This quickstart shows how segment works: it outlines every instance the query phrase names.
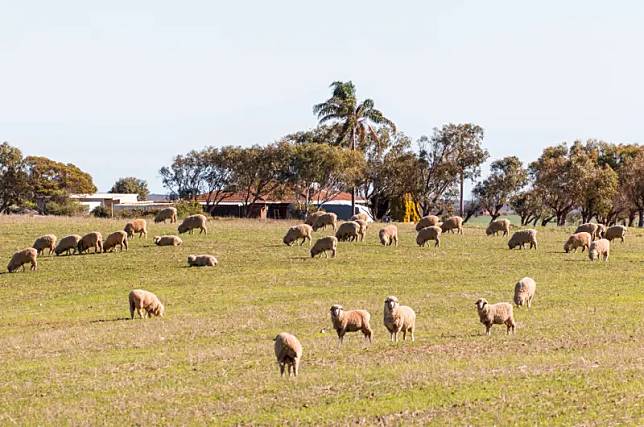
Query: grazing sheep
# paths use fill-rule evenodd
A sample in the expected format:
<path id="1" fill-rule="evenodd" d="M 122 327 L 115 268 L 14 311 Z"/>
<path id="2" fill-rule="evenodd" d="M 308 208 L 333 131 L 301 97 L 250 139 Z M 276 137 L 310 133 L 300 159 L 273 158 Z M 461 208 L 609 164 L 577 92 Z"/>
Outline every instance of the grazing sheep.
<path id="1" fill-rule="evenodd" d="M 94 253 L 102 252 L 103 246 L 103 241 L 102 236 L 100 232 L 90 232 L 81 238 L 77 245 L 77 250 L 80 255 L 92 248 L 94 248 Z"/>
<path id="2" fill-rule="evenodd" d="M 441 226 L 441 228 L 443 233 L 450 231 L 453 233 L 456 228 L 458 234 L 463 234 L 463 219 L 459 216 L 452 216 L 445 221 Z"/>
<path id="3" fill-rule="evenodd" d="M 336 233 L 336 238 L 340 241 L 349 241 L 360 240 L 360 226 L 357 222 L 349 221 L 350 222 L 345 222 L 340 225 Z"/>
<path id="4" fill-rule="evenodd" d="M 481 323 L 485 325 L 486 329 L 486 335 L 490 335 L 490 331 L 493 324 L 505 324 L 507 328 L 507 334 L 515 333 L 515 322 L 513 318 L 513 308 L 511 304 L 505 302 L 493 304 L 488 304 L 486 299 L 481 298 L 474 304 L 476 305 Z"/>
<path id="5" fill-rule="evenodd" d="M 397 337 L 399 332 L 402 332 L 404 341 L 408 331 L 411 335 L 412 342 L 416 341 L 414 335 L 416 315 L 413 309 L 407 306 L 401 306 L 396 296 L 388 296 L 384 302 L 384 325 L 390 333 L 391 341 L 397 342 Z"/>
<path id="6" fill-rule="evenodd" d="M 154 243 L 158 246 L 179 246 L 183 243 L 181 238 L 177 236 L 171 235 L 165 235 L 161 236 L 155 236 L 153 239 Z"/>
<path id="7" fill-rule="evenodd" d="M 495 221 L 490 222 L 490 223 L 486 229 L 486 235 L 497 235 L 498 232 L 503 232 L 503 236 L 508 235 L 510 230 L 510 224 L 511 226 L 510 220 L 506 219 L 500 219 Z"/>
<path id="8" fill-rule="evenodd" d="M 328 258 L 327 250 L 332 252 L 332 257 L 336 256 L 337 245 L 338 239 L 333 236 L 326 236 L 328 237 L 319 238 L 310 250 L 310 253 L 312 258 L 319 254 L 324 253 L 326 258 Z"/>
<path id="9" fill-rule="evenodd" d="M 305 224 L 312 226 L 316 223 L 318 217 L 324 214 L 326 212 L 322 210 L 318 210 L 308 215 L 305 220 Z"/>
<path id="10" fill-rule="evenodd" d="M 348 332 L 354 332 L 361 331 L 366 339 L 367 337 L 371 343 L 372 339 L 372 331 L 369 324 L 370 318 L 370 314 L 365 310 L 351 310 L 345 311 L 342 306 L 337 304 L 332 306 L 330 310 L 332 323 L 335 330 L 336 330 L 339 340 L 339 345 L 342 344 L 344 335 Z"/>
<path id="11" fill-rule="evenodd" d="M 361 220 L 365 222 L 368 222 L 369 218 L 367 214 L 363 213 L 357 213 L 350 218 L 350 221 L 354 221 L 356 222 L 359 220 Z"/>
<path id="12" fill-rule="evenodd" d="M 620 238 L 623 243 L 624 241 L 624 237 L 626 233 L 627 229 L 625 226 L 621 225 L 616 225 L 608 228 L 605 232 L 605 236 L 604 238 L 609 241 L 611 241 L 614 239 Z"/>
<path id="13" fill-rule="evenodd" d="M 31 270 L 33 271 L 37 270 L 37 261 L 38 251 L 33 248 L 27 248 L 22 250 L 15 253 L 10 260 L 7 267 L 8 272 L 11 273 L 17 270 L 21 267 L 24 272 L 25 270 L 24 264 L 31 263 Z"/>
<path id="14" fill-rule="evenodd" d="M 161 210 L 157 213 L 154 219 L 155 223 L 163 222 L 164 223 L 169 219 L 171 223 L 177 223 L 177 209 L 173 207 L 169 207 Z"/>
<path id="15" fill-rule="evenodd" d="M 368 227 L 368 222 L 359 219 L 355 221 L 360 227 L 359 235 L 360 237 L 359 241 L 363 241 L 366 236 L 366 234 Z"/>
<path id="16" fill-rule="evenodd" d="M 128 250 L 128 237 L 126 231 L 117 231 L 112 233 L 107 237 L 103 243 L 103 252 L 108 252 L 108 251 L 112 252 L 118 245 L 121 252 L 123 249 Z"/>
<path id="17" fill-rule="evenodd" d="M 585 232 L 589 233 L 593 239 L 597 236 L 598 225 L 593 223 L 585 223 L 578 226 L 574 233 Z"/>
<path id="18" fill-rule="evenodd" d="M 591 261 L 598 260 L 602 257 L 604 261 L 608 261 L 609 256 L 610 252 L 610 241 L 606 239 L 600 239 L 592 242 L 589 248 L 589 252 L 588 256 Z M 610 227 L 607 231 L 608 234 Z"/>
<path id="19" fill-rule="evenodd" d="M 591 235 L 587 232 L 578 232 L 580 233 L 571 234 L 567 240 L 564 245 L 564 251 L 567 253 L 572 250 L 572 251 L 576 252 L 578 247 L 582 247 L 582 252 L 589 247 L 593 239 Z"/>
<path id="20" fill-rule="evenodd" d="M 436 226 L 439 225 L 440 219 L 438 216 L 432 215 L 428 215 L 423 217 L 418 221 L 418 222 L 415 227 L 416 231 L 419 231 L 424 228 L 432 226 Z"/>
<path id="21" fill-rule="evenodd" d="M 524 277 L 515 284 L 514 295 L 514 303 L 519 306 L 527 305 L 528 309 L 531 308 L 531 304 L 535 294 L 536 290 L 536 282 L 532 278 L 528 277 Z"/>
<path id="22" fill-rule="evenodd" d="M 196 266 L 197 267 L 212 267 L 217 266 L 218 262 L 215 256 L 211 255 L 189 255 L 187 259 L 190 267 Z"/>
<path id="23" fill-rule="evenodd" d="M 426 242 L 431 240 L 435 240 L 435 247 L 440 247 L 440 238 L 442 231 L 440 227 L 436 226 L 431 226 L 419 230 L 417 235 L 416 242 L 419 246 L 425 246 Z"/>
<path id="24" fill-rule="evenodd" d="M 280 375 L 284 377 L 285 367 L 288 367 L 288 376 L 297 376 L 299 371 L 299 366 L 302 356 L 302 346 L 299 340 L 293 335 L 284 331 L 274 338 L 274 348 L 275 354 L 280 370 Z"/>
<path id="25" fill-rule="evenodd" d="M 81 235 L 69 235 L 60 240 L 57 245 L 54 251 L 55 255 L 59 255 L 64 252 L 70 255 L 76 252 L 78 243 L 81 239 Z"/>
<path id="26" fill-rule="evenodd" d="M 206 226 L 207 222 L 207 217 L 201 214 L 195 214 L 197 215 L 192 215 L 185 218 L 182 223 L 178 226 L 178 230 L 179 234 L 187 232 L 192 235 L 194 229 L 201 229 L 199 234 L 203 233 L 207 234 L 207 228 Z"/>
<path id="27" fill-rule="evenodd" d="M 127 234 L 127 238 L 132 238 L 134 235 L 134 233 L 139 233 L 139 238 L 143 237 L 147 237 L 147 224 L 146 220 L 142 219 L 136 219 L 127 223 L 124 230 Z"/>
<path id="28" fill-rule="evenodd" d="M 49 255 L 51 255 L 54 250 L 56 246 L 57 237 L 52 234 L 47 234 L 37 238 L 32 246 L 36 250 L 38 255 L 44 255 L 44 250 L 49 248 Z"/>
<path id="29" fill-rule="evenodd" d="M 606 225 L 602 224 L 597 224 L 598 228 L 597 229 L 596 234 L 594 237 L 594 239 L 600 239 L 605 237 L 605 233 L 607 228 Z"/>
<path id="30" fill-rule="evenodd" d="M 396 226 L 392 224 L 386 226 L 379 231 L 379 239 L 382 245 L 389 246 L 393 243 L 398 247 L 398 230 Z"/>
<path id="31" fill-rule="evenodd" d="M 296 241 L 301 239 L 300 246 L 307 240 L 309 241 L 309 245 L 311 244 L 312 232 L 313 230 L 311 226 L 307 224 L 301 224 L 290 227 L 287 232 L 283 239 L 283 243 L 290 246 Z"/>
<path id="32" fill-rule="evenodd" d="M 337 223 L 337 215 L 334 213 L 330 213 L 324 212 L 316 218 L 316 220 L 313 226 L 313 231 L 316 231 L 320 229 L 326 229 L 326 225 L 331 225 L 334 231 L 336 231 Z"/>
<path id="33" fill-rule="evenodd" d="M 129 304 L 131 319 L 134 319 L 134 315 L 135 309 L 140 318 L 148 317 L 157 316 L 163 317 L 164 313 L 164 306 L 160 301 L 156 295 L 148 291 L 140 289 L 134 289 L 129 294 Z"/>
<path id="34" fill-rule="evenodd" d="M 536 237 L 537 231 L 533 229 L 527 229 L 525 230 L 519 230 L 513 234 L 508 242 L 509 249 L 512 249 L 518 246 L 521 249 L 523 249 L 525 244 L 530 243 L 530 249 L 534 247 L 535 251 L 537 248 L 537 242 Z"/>

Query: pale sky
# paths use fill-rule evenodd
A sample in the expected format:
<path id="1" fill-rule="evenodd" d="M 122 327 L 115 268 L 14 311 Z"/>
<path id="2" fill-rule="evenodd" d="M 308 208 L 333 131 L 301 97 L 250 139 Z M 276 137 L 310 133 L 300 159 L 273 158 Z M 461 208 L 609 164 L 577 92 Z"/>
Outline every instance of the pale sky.
<path id="1" fill-rule="evenodd" d="M 294 1 L 56 1 L 0 0 L 0 140 L 19 147 L 25 155 L 40 155 L 75 164 L 92 175 L 99 190 L 108 190 L 119 176 L 136 176 L 147 180 L 153 192 L 163 192 L 158 172 L 174 155 L 206 146 L 266 144 L 294 131 L 312 128 L 317 124 L 311 106 L 328 98 L 330 82 L 337 80 L 353 80 L 360 99 L 368 97 L 413 140 L 448 122 L 474 122 L 486 129 L 485 145 L 494 159 L 516 153 L 525 163 L 535 159 L 546 145 L 594 137 L 617 143 L 644 143 L 644 1 L 332 1 L 320 2 Z"/>

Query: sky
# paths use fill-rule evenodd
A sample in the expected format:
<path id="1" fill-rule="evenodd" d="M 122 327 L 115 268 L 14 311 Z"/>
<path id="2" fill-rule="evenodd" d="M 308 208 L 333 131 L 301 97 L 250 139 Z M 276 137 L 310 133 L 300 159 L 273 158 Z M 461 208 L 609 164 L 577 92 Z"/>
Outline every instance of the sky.
<path id="1" fill-rule="evenodd" d="M 369 98 L 413 140 L 446 123 L 473 122 L 485 128 L 484 144 L 493 159 L 515 154 L 527 163 L 537 158 L 544 147 L 578 139 L 596 138 L 615 143 L 644 143 L 644 1 L 403 1 L 221 1 L 22 1 L 0 0 L 0 139 L 20 148 L 25 155 L 43 155 L 58 161 L 73 163 L 91 174 L 99 190 L 107 191 L 118 177 L 135 176 L 147 180 L 152 192 L 164 192 L 158 171 L 177 154 L 207 146 L 267 144 L 289 133 L 317 126 L 312 106 L 329 98 L 331 81 L 353 80 L 360 99 Z"/>

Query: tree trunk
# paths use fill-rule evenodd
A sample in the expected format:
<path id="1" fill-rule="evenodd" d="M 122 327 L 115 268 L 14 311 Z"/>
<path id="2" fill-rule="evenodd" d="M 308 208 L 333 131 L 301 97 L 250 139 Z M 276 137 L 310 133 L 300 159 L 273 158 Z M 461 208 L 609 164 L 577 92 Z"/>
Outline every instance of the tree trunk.
<path id="1" fill-rule="evenodd" d="M 463 217 L 464 213 L 464 193 L 463 195 L 464 187 L 464 176 L 462 172 L 460 175 L 460 216 Z"/>
<path id="2" fill-rule="evenodd" d="M 351 208 L 352 216 L 356 214 L 355 209 L 355 196 L 356 190 L 355 185 L 353 185 L 351 191 Z M 355 126 L 352 127 L 352 131 L 351 150 L 355 152 L 356 146 L 356 131 Z"/>
<path id="3" fill-rule="evenodd" d="M 644 227 L 644 209 L 640 209 L 639 212 L 639 216 L 638 227 L 640 228 Z"/>

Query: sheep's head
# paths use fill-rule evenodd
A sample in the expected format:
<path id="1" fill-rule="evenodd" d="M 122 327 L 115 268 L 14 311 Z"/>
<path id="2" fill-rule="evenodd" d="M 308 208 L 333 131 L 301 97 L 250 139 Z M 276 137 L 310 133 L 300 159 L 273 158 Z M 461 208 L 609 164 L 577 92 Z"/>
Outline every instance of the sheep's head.
<path id="1" fill-rule="evenodd" d="M 153 237 L 153 241 L 156 245 L 160 239 L 160 236 L 155 236 Z"/>
<path id="2" fill-rule="evenodd" d="M 160 301 L 157 306 L 154 308 L 153 313 L 156 316 L 163 317 L 165 309 L 163 304 Z"/>
<path id="3" fill-rule="evenodd" d="M 399 304 L 398 298 L 394 296 L 390 296 L 385 299 L 385 307 L 389 309 L 391 311 L 395 309 Z"/>
<path id="4" fill-rule="evenodd" d="M 508 246 L 510 250 L 514 248 L 516 245 L 517 247 L 516 243 L 511 240 L 508 242 Z"/>
<path id="5" fill-rule="evenodd" d="M 339 318 L 340 317 L 342 312 L 344 311 L 342 306 L 337 304 L 336 304 L 332 306 L 330 310 L 331 316 L 335 318 Z"/>
<path id="6" fill-rule="evenodd" d="M 482 298 L 480 298 L 475 304 L 478 310 L 480 311 L 484 309 L 484 308 L 488 303 L 486 299 Z"/>
<path id="7" fill-rule="evenodd" d="M 191 264 L 195 262 L 197 257 L 194 255 L 189 255 L 187 259 L 188 259 L 188 263 Z"/>
<path id="8" fill-rule="evenodd" d="M 570 249 L 571 242 L 569 241 L 568 241 L 564 244 L 564 248 L 563 246 L 565 252 L 568 253 Z"/>
<path id="9" fill-rule="evenodd" d="M 598 258 L 598 251 L 594 248 L 589 251 L 589 258 L 592 260 L 594 260 Z"/>
<path id="10" fill-rule="evenodd" d="M 184 233 L 188 231 L 188 228 L 186 224 L 184 223 L 183 223 L 178 226 L 178 231 L 180 234 Z"/>
<path id="11" fill-rule="evenodd" d="M 8 272 L 10 273 L 17 269 L 17 267 L 14 262 L 15 261 L 11 260 L 8 265 L 7 268 Z"/>

